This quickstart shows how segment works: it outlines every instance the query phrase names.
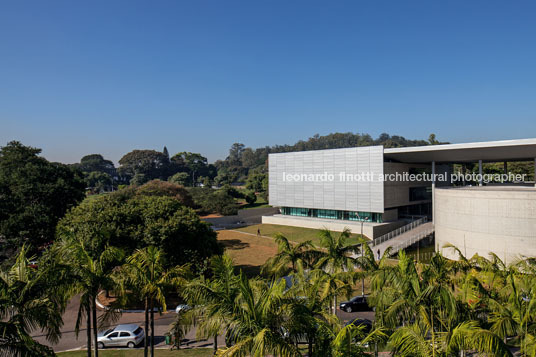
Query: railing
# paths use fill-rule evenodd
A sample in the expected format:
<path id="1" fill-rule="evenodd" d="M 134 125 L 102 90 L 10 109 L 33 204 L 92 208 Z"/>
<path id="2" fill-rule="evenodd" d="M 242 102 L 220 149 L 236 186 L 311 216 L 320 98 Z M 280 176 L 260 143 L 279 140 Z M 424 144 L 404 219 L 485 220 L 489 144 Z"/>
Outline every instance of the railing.
<path id="1" fill-rule="evenodd" d="M 424 231 L 420 232 L 413 237 L 397 245 L 392 247 L 391 254 L 395 253 L 412 245 L 425 238 L 433 233 L 434 233 L 434 228 L 431 228 Z"/>
<path id="2" fill-rule="evenodd" d="M 388 233 L 381 236 L 375 239 L 368 243 L 372 246 L 373 247 L 374 247 L 397 236 L 410 230 L 413 229 L 418 226 L 427 222 L 427 217 L 425 216 L 408 224 Z"/>

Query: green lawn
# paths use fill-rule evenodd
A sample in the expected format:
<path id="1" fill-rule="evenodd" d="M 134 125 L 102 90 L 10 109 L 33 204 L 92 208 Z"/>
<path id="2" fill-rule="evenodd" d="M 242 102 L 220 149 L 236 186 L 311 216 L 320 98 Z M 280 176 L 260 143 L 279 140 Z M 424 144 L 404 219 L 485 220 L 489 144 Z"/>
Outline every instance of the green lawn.
<path id="1" fill-rule="evenodd" d="M 184 349 L 171 351 L 170 349 L 155 349 L 155 356 L 162 357 L 200 357 L 213 356 L 213 350 L 210 348 L 195 348 L 193 349 Z M 99 350 L 99 356 L 108 357 L 142 357 L 144 353 L 143 349 L 136 349 L 134 350 L 126 349 L 120 350 Z M 62 352 L 56 354 L 61 357 L 83 357 L 87 356 L 87 351 L 83 350 L 78 351 Z"/>
<path id="2" fill-rule="evenodd" d="M 320 230 L 314 229 L 290 226 L 266 224 L 259 224 L 250 226 L 239 228 L 237 230 L 249 233 L 256 234 L 259 228 L 261 232 L 261 235 L 273 237 L 278 233 L 282 234 L 291 241 L 298 242 L 303 242 L 309 240 L 313 241 L 314 245 L 319 245 L 319 234 Z M 354 244 L 360 242 L 360 234 L 352 234 L 347 244 Z M 333 236 L 338 236 L 340 232 L 332 232 Z M 367 237 L 363 238 L 368 241 Z"/>

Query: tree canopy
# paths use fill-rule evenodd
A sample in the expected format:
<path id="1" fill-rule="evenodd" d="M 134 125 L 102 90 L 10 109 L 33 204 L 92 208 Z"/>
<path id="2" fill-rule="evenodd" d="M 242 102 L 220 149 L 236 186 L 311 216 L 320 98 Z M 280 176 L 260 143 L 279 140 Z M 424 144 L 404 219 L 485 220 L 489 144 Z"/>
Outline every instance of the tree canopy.
<path id="1" fill-rule="evenodd" d="M 176 197 L 135 194 L 125 194 L 120 191 L 116 193 L 97 197 L 92 200 L 87 200 L 69 212 L 58 224 L 58 231 L 59 235 L 72 234 L 86 241 L 88 246 L 97 251 L 108 245 L 122 248 L 128 254 L 134 251 L 152 245 L 162 249 L 168 257 L 167 261 L 170 266 L 180 265 L 195 261 L 200 262 L 214 254 L 222 253 L 216 239 L 216 234 L 207 223 L 202 222 L 194 210 L 185 206 Z"/>
<path id="2" fill-rule="evenodd" d="M 80 174 L 65 165 L 57 163 L 51 163 L 39 156 L 41 149 L 25 146 L 15 140 L 0 149 L 0 262 L 25 243 L 30 251 L 34 251 L 40 246 L 53 240 L 57 222 L 64 215 L 67 210 L 75 205 L 84 198 L 85 185 Z"/>

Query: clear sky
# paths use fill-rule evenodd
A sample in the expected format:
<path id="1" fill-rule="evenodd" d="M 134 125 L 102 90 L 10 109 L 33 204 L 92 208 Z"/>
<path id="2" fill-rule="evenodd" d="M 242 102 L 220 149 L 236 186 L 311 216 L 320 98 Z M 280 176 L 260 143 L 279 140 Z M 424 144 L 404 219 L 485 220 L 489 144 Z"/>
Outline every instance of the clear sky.
<path id="1" fill-rule="evenodd" d="M 517 1 L 430 0 L 306 1 L 284 0 L 254 1 L 163 0 L 155 1 L 38 1 L 2 1 L 0 5 L 0 146 L 14 139 L 43 149 L 44 156 L 53 161 L 76 162 L 85 154 L 99 153 L 115 161 L 132 149 L 161 149 L 166 144 L 171 154 L 181 151 L 201 152 L 211 161 L 225 157 L 233 141 L 253 147 L 294 142 L 314 135 L 335 132 L 364 132 L 376 136 L 384 131 L 414 139 L 426 139 L 433 131 L 441 141 L 460 142 L 536 137 L 536 1 Z"/>

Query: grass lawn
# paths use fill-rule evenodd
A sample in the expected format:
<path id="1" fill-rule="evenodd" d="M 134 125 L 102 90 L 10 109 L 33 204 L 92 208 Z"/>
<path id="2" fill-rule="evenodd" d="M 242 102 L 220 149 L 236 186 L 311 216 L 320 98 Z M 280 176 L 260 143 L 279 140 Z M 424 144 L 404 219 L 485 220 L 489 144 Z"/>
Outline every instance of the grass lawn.
<path id="1" fill-rule="evenodd" d="M 273 256 L 277 253 L 277 245 L 271 238 L 261 237 L 234 231 L 222 230 L 218 232 L 218 241 L 224 245 L 225 251 L 233 260 L 236 267 L 243 270 L 249 277 L 251 277 L 259 274 L 261 265 L 269 258 Z"/>
<path id="2" fill-rule="evenodd" d="M 162 357 L 198 357 L 213 356 L 213 350 L 210 348 L 197 348 L 193 349 L 188 349 L 174 350 L 172 351 L 168 349 L 155 349 L 155 356 Z M 108 357 L 142 357 L 144 353 L 143 349 L 137 349 L 133 350 L 129 349 L 125 349 L 121 350 L 99 350 L 99 356 Z M 87 351 L 79 350 L 80 351 L 61 352 L 56 354 L 59 356 L 64 357 L 83 357 L 87 356 Z"/>
<path id="3" fill-rule="evenodd" d="M 309 240 L 313 241 L 315 245 L 319 246 L 319 237 L 318 237 L 320 230 L 314 229 L 290 226 L 266 224 L 259 224 L 236 229 L 248 233 L 257 234 L 257 229 L 260 229 L 261 235 L 265 236 L 274 237 L 277 233 L 281 233 L 291 241 L 298 242 L 300 243 Z M 359 242 L 360 234 L 351 234 L 348 244 L 354 244 Z M 335 237 L 341 233 L 338 232 L 331 232 Z M 366 237 L 364 239 L 368 240 Z"/>

